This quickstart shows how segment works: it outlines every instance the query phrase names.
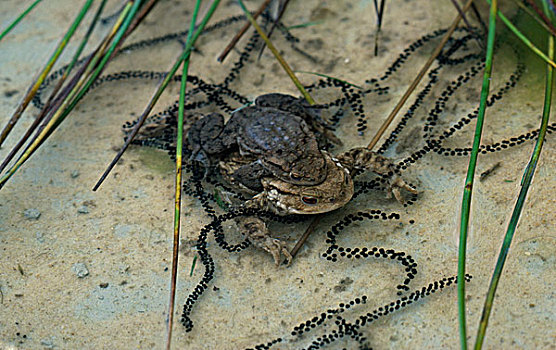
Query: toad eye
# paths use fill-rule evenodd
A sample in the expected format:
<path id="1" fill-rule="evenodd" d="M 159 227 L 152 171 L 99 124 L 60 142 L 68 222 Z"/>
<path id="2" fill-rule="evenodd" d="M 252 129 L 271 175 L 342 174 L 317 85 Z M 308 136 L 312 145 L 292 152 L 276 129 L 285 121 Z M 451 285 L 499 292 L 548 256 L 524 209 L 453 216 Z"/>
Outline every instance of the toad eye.
<path id="1" fill-rule="evenodd" d="M 299 181 L 303 178 L 301 176 L 294 173 L 290 173 L 290 178 L 295 181 Z"/>
<path id="2" fill-rule="evenodd" d="M 302 196 L 302 200 L 305 204 L 312 205 L 316 205 L 318 201 L 317 198 L 313 197 L 306 196 Z"/>

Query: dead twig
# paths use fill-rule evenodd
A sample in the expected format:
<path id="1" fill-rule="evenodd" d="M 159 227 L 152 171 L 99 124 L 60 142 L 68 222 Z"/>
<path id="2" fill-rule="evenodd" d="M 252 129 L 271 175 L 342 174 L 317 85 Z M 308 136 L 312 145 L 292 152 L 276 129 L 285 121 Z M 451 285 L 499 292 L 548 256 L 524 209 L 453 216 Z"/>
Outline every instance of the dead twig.
<path id="1" fill-rule="evenodd" d="M 251 25 L 251 24 L 248 20 L 245 24 L 229 43 L 217 59 L 219 62 L 223 62 L 229 53 L 235 46 Z M 260 7 L 253 15 L 253 19 L 257 19 L 260 14 L 265 10 L 272 0 L 266 0 Z"/>
<path id="2" fill-rule="evenodd" d="M 377 26 L 375 32 L 375 38 L 374 55 L 378 57 L 378 49 L 379 37 L 381 30 L 382 22 L 384 11 L 385 4 L 386 0 L 381 0 L 380 7 L 378 4 L 377 0 L 374 0 L 374 4 L 375 10 L 377 17 Z"/>
<path id="3" fill-rule="evenodd" d="M 277 16 L 274 20 L 273 24 L 269 31 L 267 35 L 270 38 L 273 33 L 274 29 L 276 28 L 284 13 L 286 8 L 289 3 L 289 0 L 284 0 L 286 1 L 280 1 L 280 5 Z M 266 43 L 263 43 L 263 44 L 258 55 L 257 60 L 260 60 L 260 56 L 261 57 L 266 46 Z"/>
<path id="4" fill-rule="evenodd" d="M 462 18 L 462 13 L 467 12 L 471 5 L 473 0 L 468 0 L 464 6 L 461 13 L 458 13 L 452 24 L 440 42 L 410 86 L 389 115 L 367 147 L 368 149 L 372 149 L 377 143 L 396 116 L 422 79 L 449 39 L 455 30 Z"/>
<path id="5" fill-rule="evenodd" d="M 463 13 L 461 8 L 457 2 L 456 0 L 451 0 L 452 3 L 459 13 L 461 14 L 462 18 L 466 25 L 469 31 L 472 33 L 474 32 L 473 28 L 467 19 L 465 14 Z M 485 49 L 483 42 L 477 37 L 475 39 L 477 42 L 480 48 L 483 50 Z"/>
<path id="6" fill-rule="evenodd" d="M 367 148 L 372 149 L 380 139 L 397 114 L 401 109 L 411 94 L 415 89 L 434 61 L 441 51 L 444 46 L 455 30 L 462 18 L 462 13 L 465 13 L 471 6 L 473 0 L 468 0 L 462 10 L 457 16 L 441 41 L 431 56 L 400 100 L 383 124 L 369 144 Z M 313 231 L 320 221 L 321 215 L 315 217 L 310 225 L 290 253 L 293 259 L 299 250 Z"/>

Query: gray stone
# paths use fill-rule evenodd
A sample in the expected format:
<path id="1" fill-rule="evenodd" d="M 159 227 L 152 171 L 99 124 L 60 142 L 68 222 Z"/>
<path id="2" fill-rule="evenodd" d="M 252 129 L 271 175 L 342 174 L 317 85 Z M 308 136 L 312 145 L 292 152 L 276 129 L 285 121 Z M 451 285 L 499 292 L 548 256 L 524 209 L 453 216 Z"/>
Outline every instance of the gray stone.
<path id="1" fill-rule="evenodd" d="M 41 216 L 41 212 L 38 209 L 32 208 L 25 210 L 24 213 L 25 218 L 29 220 L 36 220 Z"/>
<path id="2" fill-rule="evenodd" d="M 55 348 L 55 346 L 53 340 L 48 338 L 44 338 L 43 340 L 42 338 L 40 342 L 43 347 L 47 349 L 51 349 Z"/>
<path id="3" fill-rule="evenodd" d="M 43 233 L 39 231 L 40 232 L 36 232 L 35 236 L 38 242 L 40 243 L 44 243 L 45 240 L 44 235 Z"/>
<path id="4" fill-rule="evenodd" d="M 83 278 L 89 275 L 89 272 L 86 265 L 83 263 L 79 262 L 72 265 L 72 271 L 76 274 L 78 278 Z"/>
<path id="5" fill-rule="evenodd" d="M 79 207 L 77 211 L 80 214 L 88 214 L 89 212 L 89 208 L 87 206 L 83 205 L 84 206 Z"/>

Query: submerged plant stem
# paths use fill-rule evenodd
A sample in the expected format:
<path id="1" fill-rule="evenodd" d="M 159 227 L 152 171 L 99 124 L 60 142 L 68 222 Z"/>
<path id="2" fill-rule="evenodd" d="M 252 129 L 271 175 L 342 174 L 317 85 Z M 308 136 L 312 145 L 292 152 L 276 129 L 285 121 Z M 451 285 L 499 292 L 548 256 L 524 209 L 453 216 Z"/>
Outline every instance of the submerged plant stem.
<path id="1" fill-rule="evenodd" d="M 174 223 L 173 236 L 172 268 L 171 273 L 171 282 L 168 313 L 167 324 L 167 330 L 166 349 L 170 350 L 172 337 L 173 322 L 177 277 L 179 250 L 179 244 L 181 217 L 182 169 L 183 130 L 185 97 L 189 65 L 190 60 L 189 57 L 183 60 L 183 65 L 180 89 L 178 116 L 178 122 L 176 144 L 176 160 L 175 193 Z M 192 46 L 192 39 L 199 10 L 201 0 L 197 0 L 194 9 L 186 41 L 186 46 Z"/>
<path id="2" fill-rule="evenodd" d="M 217 59 L 218 62 L 223 62 L 226 58 L 230 51 L 234 48 L 237 43 L 250 27 L 251 23 L 248 21 L 236 34 L 220 55 Z M 253 15 L 253 18 L 256 19 L 262 14 L 269 4 L 270 4 L 271 0 L 266 0 Z"/>
<path id="3" fill-rule="evenodd" d="M 457 27 L 462 18 L 462 13 L 465 13 L 471 6 L 474 0 L 468 0 L 462 9 L 458 14 L 450 27 L 447 31 L 443 38 L 413 81 L 379 129 L 373 138 L 367 146 L 368 149 L 373 149 L 403 106 L 415 89 L 445 45 Z"/>
<path id="4" fill-rule="evenodd" d="M 83 6 L 76 18 L 64 36 L 45 66 L 42 70 L 37 78 L 31 86 L 20 104 L 0 134 L 0 147 L 21 116 L 41 85 L 59 57 L 64 50 L 75 31 L 88 11 L 93 1 L 94 0 L 88 0 Z"/>
<path id="5" fill-rule="evenodd" d="M 475 343 L 475 350 L 482 349 L 490 314 L 492 309 L 496 291 L 509 250 L 527 195 L 540 155 L 546 134 L 549 120 L 551 106 L 553 82 L 553 69 L 551 65 L 547 65 L 545 92 L 545 96 L 541 126 L 537 140 L 530 160 L 525 169 L 521 184 L 521 188 L 506 232 L 494 271 L 491 280 L 485 301 Z M 554 37 L 549 35 L 548 42 L 549 58 L 554 60 Z"/>
<path id="6" fill-rule="evenodd" d="M 1 33 L 0 34 L 0 41 L 24 18 L 27 14 L 31 12 L 36 5 L 42 1 L 43 0 L 37 0 L 34 2 L 26 9 Z"/>
<path id="7" fill-rule="evenodd" d="M 287 63 L 282 57 L 276 48 L 253 17 L 249 12 L 241 0 L 238 1 L 248 19 L 269 48 L 295 85 L 310 105 L 316 104 L 314 100 L 305 89 L 299 80 L 298 80 L 293 71 Z"/>
<path id="8" fill-rule="evenodd" d="M 126 141 L 93 188 L 93 192 L 97 190 L 121 157 L 131 143 L 156 103 L 183 61 L 189 59 L 193 46 L 198 37 L 201 33 L 211 17 L 221 0 L 215 0 L 212 4 L 202 21 L 193 35 L 191 42 L 184 50 L 173 66 L 158 87 L 139 119 L 135 126 L 128 136 Z"/>
<path id="9" fill-rule="evenodd" d="M 88 29 L 77 50 L 73 56 L 72 60 L 63 73 L 58 82 L 52 91 L 45 105 L 39 114 L 35 119 L 32 124 L 18 142 L 11 150 L 0 166 L 0 172 L 2 172 L 15 155 L 35 130 L 50 110 L 51 109 L 51 105 L 55 99 L 58 92 L 61 88 L 76 64 L 94 29 L 99 20 L 107 0 L 102 0 L 101 4 L 98 9 Z"/>
<path id="10" fill-rule="evenodd" d="M 496 26 L 497 10 L 497 0 L 492 0 L 490 10 L 486 55 L 479 109 L 477 119 L 473 143 L 463 194 L 460 225 L 459 247 L 458 260 L 458 305 L 460 340 L 460 345 L 462 350 L 467 349 L 466 314 L 465 301 L 465 286 L 464 279 L 465 275 L 466 249 L 473 184 L 482 131 L 489 92 L 491 78 Z"/>

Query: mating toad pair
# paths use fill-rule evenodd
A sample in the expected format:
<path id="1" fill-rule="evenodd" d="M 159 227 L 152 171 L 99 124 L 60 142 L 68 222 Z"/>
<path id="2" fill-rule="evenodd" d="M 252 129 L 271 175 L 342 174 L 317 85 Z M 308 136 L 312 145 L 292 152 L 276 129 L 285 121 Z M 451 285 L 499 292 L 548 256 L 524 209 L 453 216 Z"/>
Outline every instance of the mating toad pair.
<path id="1" fill-rule="evenodd" d="M 355 148 L 334 157 L 320 147 L 317 136 L 338 142 L 334 135 L 326 129 L 319 117 L 319 107 L 311 106 L 305 101 L 288 95 L 274 93 L 258 96 L 253 105 L 235 111 L 226 123 L 220 114 L 214 113 L 197 120 L 188 132 L 188 143 L 193 152 L 193 156 L 208 166 L 216 165 L 226 182 L 254 196 L 243 205 L 247 207 L 270 211 L 278 215 L 325 213 L 342 207 L 350 200 L 354 192 L 352 173 L 355 169 L 367 169 L 388 178 L 388 195 L 393 194 L 399 202 L 403 202 L 400 192 L 402 188 L 413 193 L 418 193 L 395 173 L 393 164 L 387 159 L 366 148 Z M 237 220 L 239 228 L 254 245 L 272 254 L 278 265 L 281 253 L 291 262 L 291 257 L 284 242 L 271 237 L 264 221 L 257 217 L 243 217 Z"/>

